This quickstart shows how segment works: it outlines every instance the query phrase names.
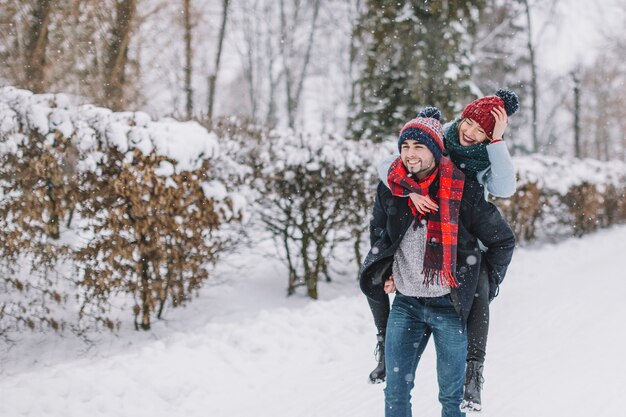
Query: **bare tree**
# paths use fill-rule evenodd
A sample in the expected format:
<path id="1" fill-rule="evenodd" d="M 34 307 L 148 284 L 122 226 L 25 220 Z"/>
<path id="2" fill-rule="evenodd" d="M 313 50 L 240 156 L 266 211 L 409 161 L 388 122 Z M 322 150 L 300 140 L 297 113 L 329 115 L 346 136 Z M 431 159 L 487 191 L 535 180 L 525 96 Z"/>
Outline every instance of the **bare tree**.
<path id="1" fill-rule="evenodd" d="M 52 66 L 47 53 L 55 45 L 50 45 L 50 29 L 54 15 L 60 13 L 55 9 L 62 8 L 55 0 L 26 0 L 22 1 L 10 0 L 2 0 L 0 4 L 0 58 L 3 62 L 1 73 L 11 84 L 37 92 L 41 92 L 47 89 L 52 82 L 50 71 Z"/>
<path id="2" fill-rule="evenodd" d="M 107 64 L 105 68 L 105 98 L 109 107 L 117 111 L 122 110 L 125 105 L 125 95 L 124 90 L 126 86 L 126 78 L 125 73 L 128 60 L 128 51 L 131 38 L 133 21 L 136 15 L 137 9 L 137 0 L 117 0 L 116 7 L 115 22 L 111 32 L 111 40 L 107 52 Z"/>
<path id="3" fill-rule="evenodd" d="M 47 85 L 46 74 L 47 64 L 46 53 L 48 45 L 48 33 L 54 4 L 54 0 L 37 0 L 32 13 L 32 24 L 26 51 L 28 55 L 27 64 L 25 68 L 27 80 L 27 88 L 36 92 L 42 92 L 46 90 Z"/>
<path id="4" fill-rule="evenodd" d="M 559 0 L 551 0 L 542 4 L 539 1 L 531 5 L 529 0 L 523 0 L 526 18 L 528 34 L 527 46 L 529 55 L 529 63 L 531 74 L 531 108 L 532 150 L 537 153 L 540 149 L 540 145 L 538 131 L 538 103 L 539 99 L 538 94 L 538 66 L 536 58 L 536 47 L 543 33 L 553 22 L 552 17 L 555 15 Z M 535 34 L 533 27 L 532 10 L 535 6 L 540 5 L 547 8 L 547 17 L 546 22 Z"/>
<path id="5" fill-rule="evenodd" d="M 532 135 L 532 148 L 534 152 L 537 152 L 539 148 L 539 144 L 537 130 L 537 77 L 538 79 L 537 68 L 535 57 L 535 50 L 533 42 L 532 22 L 531 15 L 531 9 L 528 0 L 524 0 L 528 30 L 528 42 L 527 44 L 529 55 L 531 74 L 531 97 L 532 101 L 531 105 L 532 117 L 531 121 Z"/>
<path id="6" fill-rule="evenodd" d="M 187 119 L 191 119 L 193 112 L 193 99 L 192 78 L 193 60 L 192 39 L 191 6 L 191 0 L 183 0 L 183 24 L 184 30 L 185 52 L 184 80 L 185 84 L 186 108 Z"/>
<path id="7" fill-rule="evenodd" d="M 615 50 L 614 55 L 609 52 L 599 56 L 596 61 L 582 73 L 580 83 L 581 94 L 584 94 L 585 111 L 581 115 L 581 141 L 585 140 L 584 147 L 587 152 L 584 156 L 592 157 L 602 160 L 608 160 L 619 155 L 623 133 L 618 127 L 621 119 L 626 118 L 626 111 L 624 111 L 623 84 L 626 77 L 626 73 L 620 66 L 618 57 L 621 52 Z"/>
<path id="8" fill-rule="evenodd" d="M 270 41 L 266 31 L 262 26 L 265 24 L 271 25 L 270 21 L 272 4 L 266 4 L 263 9 L 259 9 L 259 1 L 241 0 L 235 4 L 240 7 L 233 10 L 234 14 L 233 25 L 239 36 L 239 42 L 235 42 L 235 47 L 241 59 L 241 77 L 244 81 L 239 88 L 245 87 L 245 93 L 249 116 L 255 119 L 258 113 L 259 103 L 259 95 L 260 83 L 257 75 L 259 71 L 258 66 L 262 65 L 259 61 L 258 57 L 259 53 L 259 47 Z M 257 16 L 262 15 L 260 19 L 252 18 L 252 15 Z"/>
<path id="9" fill-rule="evenodd" d="M 287 102 L 287 106 L 288 124 L 291 128 L 295 127 L 295 119 L 300 102 L 301 97 L 313 46 L 315 38 L 316 25 L 319 14 L 320 4 L 320 0 L 315 0 L 312 6 L 312 13 L 311 24 L 306 44 L 304 48 L 305 52 L 297 75 L 293 75 L 297 70 L 295 60 L 297 53 L 301 48 L 295 46 L 295 42 L 293 34 L 295 28 L 299 23 L 299 14 L 301 10 L 300 0 L 293 1 L 290 19 L 288 20 L 285 4 L 285 0 L 280 0 L 281 32 L 281 54 L 283 59 Z"/>
<path id="10" fill-rule="evenodd" d="M 350 112 L 352 112 L 355 107 L 357 90 L 357 81 L 358 77 L 355 73 L 355 68 L 357 61 L 357 51 L 358 53 L 356 38 L 355 36 L 350 36 L 349 56 L 348 67 L 348 75 L 350 78 L 350 94 L 348 106 Z M 352 27 L 351 33 L 354 34 L 358 23 L 358 18 L 361 11 L 361 0 L 356 0 L 354 7 L 350 12 Z"/>
<path id="11" fill-rule="evenodd" d="M 275 67 L 276 60 L 272 58 L 276 53 L 273 46 L 272 39 L 269 35 L 266 41 L 268 55 L 270 58 L 266 61 L 268 77 L 268 106 L 266 118 L 266 122 L 268 126 L 273 127 L 277 124 L 278 119 L 277 114 L 277 108 L 276 99 L 278 87 L 281 79 L 280 75 L 275 75 L 274 67 Z"/>
<path id="12" fill-rule="evenodd" d="M 574 153 L 576 158 L 581 158 L 580 133 L 580 75 L 578 69 L 571 72 L 574 88 Z"/>
<path id="13" fill-rule="evenodd" d="M 207 117 L 210 122 L 213 117 L 213 113 L 215 97 L 215 93 L 217 78 L 219 71 L 222 53 L 223 43 L 226 31 L 226 26 L 228 18 L 229 0 L 223 0 L 222 17 L 218 39 L 218 46 L 215 57 L 215 62 L 213 71 L 208 78 L 208 106 Z"/>

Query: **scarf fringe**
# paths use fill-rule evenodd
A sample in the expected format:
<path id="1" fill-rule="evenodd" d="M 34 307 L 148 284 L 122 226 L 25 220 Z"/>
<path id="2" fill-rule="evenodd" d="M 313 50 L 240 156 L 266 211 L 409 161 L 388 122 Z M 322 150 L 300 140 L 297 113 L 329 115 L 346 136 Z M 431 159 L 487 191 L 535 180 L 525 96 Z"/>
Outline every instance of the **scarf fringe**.
<path id="1" fill-rule="evenodd" d="M 428 287 L 428 286 L 437 284 L 445 287 L 454 288 L 458 288 L 459 285 L 454 276 L 451 272 L 431 269 L 425 269 L 421 272 L 424 276 L 423 284 Z"/>

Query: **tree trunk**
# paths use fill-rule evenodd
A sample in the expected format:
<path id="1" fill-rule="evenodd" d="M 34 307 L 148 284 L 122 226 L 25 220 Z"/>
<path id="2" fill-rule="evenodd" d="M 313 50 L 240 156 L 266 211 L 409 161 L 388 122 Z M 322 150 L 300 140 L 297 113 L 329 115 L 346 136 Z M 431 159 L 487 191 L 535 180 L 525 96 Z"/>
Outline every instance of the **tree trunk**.
<path id="1" fill-rule="evenodd" d="M 287 295 L 294 295 L 297 281 L 297 274 L 291 258 L 291 254 L 289 246 L 289 241 L 288 228 L 287 224 L 283 229 L 283 233 L 282 237 L 288 263 L 289 276 L 288 274 L 288 286 Z"/>
<path id="2" fill-rule="evenodd" d="M 184 71 L 186 106 L 186 113 L 187 119 L 191 119 L 193 115 L 193 99 L 192 78 L 193 59 L 192 42 L 192 34 L 191 13 L 190 6 L 191 0 L 183 0 L 183 20 L 185 49 L 185 64 Z"/>
<path id="3" fill-rule="evenodd" d="M 302 207 L 302 218 L 299 227 L 300 232 L 302 236 L 301 239 L 301 243 L 300 254 L 302 259 L 304 272 L 304 279 L 307 290 L 307 295 L 313 299 L 318 299 L 317 286 L 317 277 L 314 270 L 311 267 L 311 261 L 309 253 L 309 248 L 310 244 L 315 242 L 315 238 L 313 237 L 308 229 L 309 221 L 307 215 L 307 208 L 306 205 Z"/>
<path id="4" fill-rule="evenodd" d="M 349 114 L 353 113 L 356 107 L 356 97 L 358 81 L 358 77 L 354 75 L 356 59 L 358 51 L 356 42 L 357 36 L 356 34 L 357 30 L 361 1 L 362 0 L 357 0 L 355 7 L 355 15 L 354 17 L 350 40 L 348 70 L 351 85 L 350 88 L 350 94 L 348 106 Z M 350 126 L 346 126 L 346 130 L 350 130 Z"/>
<path id="5" fill-rule="evenodd" d="M 219 70 L 222 52 L 223 42 L 225 36 L 229 5 L 229 0 L 223 0 L 223 7 L 222 20 L 218 40 L 218 46 L 213 73 L 209 75 L 208 84 L 209 82 L 208 107 L 207 117 L 210 122 L 213 117 L 213 110 L 214 106 L 216 82 Z"/>
<path id="6" fill-rule="evenodd" d="M 287 104 L 288 125 L 291 129 L 295 127 L 295 120 L 310 60 L 311 51 L 314 43 L 317 20 L 319 15 L 320 4 L 320 0 L 315 0 L 313 7 L 313 15 L 305 52 L 302 65 L 297 79 L 295 79 L 292 71 L 293 59 L 295 57 L 289 55 L 295 53 L 292 38 L 288 36 L 287 19 L 284 4 L 284 0 L 280 0 L 281 36 L 281 46 L 280 51 L 283 59 Z M 299 5 L 296 1 L 293 20 L 293 24 L 297 25 L 297 14 L 299 10 Z"/>
<path id="7" fill-rule="evenodd" d="M 287 33 L 287 21 L 285 11 L 284 0 L 280 0 L 280 15 L 281 25 L 280 23 L 281 34 L 280 51 L 282 56 L 283 66 L 283 71 L 285 75 L 285 83 L 287 99 L 287 104 L 288 126 L 293 128 L 295 124 L 294 115 L 294 109 L 292 89 L 293 80 L 292 82 L 291 64 L 288 58 L 288 53 L 287 44 L 288 40 Z"/>
<path id="8" fill-rule="evenodd" d="M 537 98 L 537 71 L 535 59 L 535 52 L 532 40 L 531 12 L 528 0 L 524 0 L 527 21 L 528 33 L 528 43 L 527 43 L 529 54 L 529 58 L 531 69 L 531 95 L 532 117 L 531 123 L 532 133 L 532 144 L 534 153 L 539 151 L 539 144 L 537 130 L 537 105 L 538 107 Z"/>
<path id="9" fill-rule="evenodd" d="M 291 109 L 293 114 L 289 119 L 294 122 L 303 89 L 305 79 L 307 74 L 307 70 L 309 65 L 312 48 L 314 43 L 317 24 L 317 20 L 319 15 L 320 4 L 320 0 L 316 0 L 313 7 L 313 17 L 309 34 L 304 60 L 298 80 L 298 84 L 296 89 L 295 96 L 291 104 L 293 106 Z M 293 128 L 295 126 L 291 125 L 289 126 Z"/>
<path id="10" fill-rule="evenodd" d="M 247 44 L 245 60 L 246 65 L 244 65 L 244 76 L 248 83 L 248 93 L 250 101 L 250 107 L 251 117 L 255 120 L 257 111 L 257 99 L 255 82 L 256 82 L 255 72 L 256 68 L 254 56 L 253 57 L 254 44 L 253 37 L 261 35 L 255 34 L 250 35 L 250 33 L 244 30 L 244 35 Z"/>
<path id="11" fill-rule="evenodd" d="M 318 299 L 317 286 L 317 277 L 314 272 L 311 268 L 309 256 L 309 246 L 312 240 L 312 238 L 307 234 L 303 234 L 302 239 L 301 254 L 303 263 L 304 271 L 304 278 L 307 289 L 307 294 L 310 298 L 314 299 Z"/>
<path id="12" fill-rule="evenodd" d="M 124 89 L 126 85 L 125 69 L 128 61 L 128 47 L 131 39 L 132 29 L 132 23 L 136 13 L 137 0 L 118 0 L 116 7 L 116 20 L 111 35 L 112 39 L 108 49 L 106 70 L 105 97 L 108 106 L 115 111 L 123 110 L 125 104 Z"/>
<path id="13" fill-rule="evenodd" d="M 59 220 L 60 222 L 59 209 L 56 199 L 53 192 L 53 182 L 49 177 L 46 181 L 47 186 L 46 188 L 47 192 L 47 196 L 50 202 L 51 206 L 49 214 L 50 218 L 48 222 L 48 235 L 52 238 L 56 240 L 60 239 L 60 235 Z"/>
<path id="14" fill-rule="evenodd" d="M 355 228 L 354 231 L 355 238 L 354 247 L 355 258 L 358 266 L 357 281 L 360 277 L 363 259 L 362 258 L 360 246 L 361 242 L 362 234 L 361 230 L 359 228 Z"/>
<path id="15" fill-rule="evenodd" d="M 267 72 L 269 80 L 268 103 L 268 109 L 266 119 L 266 125 L 270 128 L 274 128 L 277 124 L 277 119 L 276 112 L 277 108 L 276 103 L 276 91 L 278 87 L 280 78 L 274 75 L 274 64 L 275 60 L 273 59 L 274 55 L 271 39 L 268 36 L 267 43 L 268 52 L 271 58 L 267 60 Z"/>
<path id="16" fill-rule="evenodd" d="M 47 88 L 46 71 L 47 64 L 46 57 L 46 52 L 48 44 L 48 30 L 50 23 L 53 6 L 52 0 L 38 0 L 32 14 L 33 25 L 30 29 L 27 53 L 28 53 L 28 60 L 25 68 L 26 76 L 26 84 L 27 88 L 37 93 L 45 92 Z"/>
<path id="17" fill-rule="evenodd" d="M 142 321 L 140 326 L 142 330 L 150 330 L 150 312 L 151 308 L 150 308 L 152 296 L 151 291 L 149 266 L 148 261 L 144 255 L 141 260 L 141 296 L 142 304 L 141 308 L 142 312 Z"/>
<path id="18" fill-rule="evenodd" d="M 574 153 L 576 158 L 581 158 L 580 135 L 580 81 L 579 76 L 576 72 L 572 72 L 572 74 L 574 85 Z"/>

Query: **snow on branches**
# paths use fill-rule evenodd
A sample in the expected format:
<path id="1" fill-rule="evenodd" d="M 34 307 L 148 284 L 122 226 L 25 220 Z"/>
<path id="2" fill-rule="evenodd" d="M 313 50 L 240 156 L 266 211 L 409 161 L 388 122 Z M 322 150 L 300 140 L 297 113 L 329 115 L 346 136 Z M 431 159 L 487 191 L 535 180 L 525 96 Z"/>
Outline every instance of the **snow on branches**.
<path id="1" fill-rule="evenodd" d="M 167 303 L 173 306 L 184 305 L 208 277 L 208 266 L 215 262 L 219 253 L 231 237 L 221 232 L 222 224 L 242 219 L 246 205 L 234 188 L 221 179 L 237 173 L 237 166 L 220 158 L 217 138 L 195 122 L 182 123 L 171 120 L 152 121 L 146 113 L 118 113 L 92 106 L 71 106 L 66 95 L 38 94 L 4 87 L 0 92 L 0 189 L 3 197 L 0 207 L 3 246 L 1 260 L 7 272 L 3 282 L 12 293 L 2 297 L 1 327 L 17 329 L 23 322 L 29 327 L 59 327 L 60 319 L 48 317 L 49 307 L 35 311 L 23 303 L 25 290 L 31 289 L 32 305 L 45 304 L 42 297 L 63 281 L 65 291 L 76 296 L 79 316 L 83 322 L 114 328 L 115 324 L 107 315 L 110 296 L 125 294 L 131 296 L 136 328 L 149 329 L 152 316 L 160 317 Z M 47 260 L 36 262 L 26 274 L 19 258 Z M 47 281 L 34 284 L 31 279 L 37 270 Z M 54 292 L 51 297 L 59 302 L 65 298 Z M 64 264 L 74 268 L 60 268 Z"/>

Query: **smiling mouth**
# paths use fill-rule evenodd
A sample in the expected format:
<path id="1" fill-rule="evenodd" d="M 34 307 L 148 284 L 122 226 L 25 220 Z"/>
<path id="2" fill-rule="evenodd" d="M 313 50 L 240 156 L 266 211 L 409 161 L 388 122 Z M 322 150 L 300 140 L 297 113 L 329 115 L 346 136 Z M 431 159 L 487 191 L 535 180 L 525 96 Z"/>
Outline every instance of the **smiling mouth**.
<path id="1" fill-rule="evenodd" d="M 475 143 L 475 140 L 471 138 L 470 139 L 467 135 L 463 135 L 464 141 L 468 143 L 473 144 Z"/>
<path id="2" fill-rule="evenodd" d="M 422 164 L 422 161 L 418 159 L 407 159 L 407 164 L 408 168 L 412 168 L 414 170 L 420 169 Z"/>

